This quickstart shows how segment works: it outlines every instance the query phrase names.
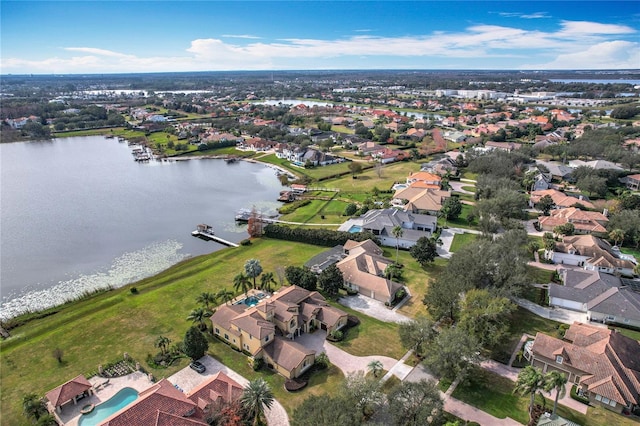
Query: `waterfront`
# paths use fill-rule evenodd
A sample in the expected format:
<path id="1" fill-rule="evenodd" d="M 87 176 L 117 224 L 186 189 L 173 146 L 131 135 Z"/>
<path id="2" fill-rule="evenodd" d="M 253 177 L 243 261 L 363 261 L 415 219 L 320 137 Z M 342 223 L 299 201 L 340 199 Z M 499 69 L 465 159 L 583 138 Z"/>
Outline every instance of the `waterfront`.
<path id="1" fill-rule="evenodd" d="M 34 142 L 0 145 L 1 169 L 1 200 L 0 279 L 2 290 L 1 318 L 12 316 L 27 309 L 42 309 L 99 288 L 118 287 L 161 271 L 189 256 L 208 253 L 225 247 L 219 244 L 192 237 L 191 233 L 197 224 L 205 222 L 214 226 L 216 234 L 230 241 L 238 242 L 246 237 L 246 227 L 236 226 L 234 219 L 235 212 L 241 208 L 275 209 L 281 187 L 274 170 L 262 164 L 243 162 L 228 164 L 221 160 L 194 160 L 190 161 L 135 163 L 128 146 L 103 137 L 80 137 Z"/>

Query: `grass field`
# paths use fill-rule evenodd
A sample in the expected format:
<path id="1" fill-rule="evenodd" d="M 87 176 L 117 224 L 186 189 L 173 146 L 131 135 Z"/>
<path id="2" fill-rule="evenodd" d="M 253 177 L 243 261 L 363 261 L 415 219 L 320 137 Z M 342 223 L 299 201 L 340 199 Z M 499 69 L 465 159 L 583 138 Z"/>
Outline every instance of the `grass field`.
<path id="1" fill-rule="evenodd" d="M 409 162 L 400 162 L 388 165 L 384 165 L 381 171 L 381 175 L 379 178 L 376 169 L 368 169 L 357 175 L 357 179 L 353 179 L 350 174 L 327 182 L 326 185 L 337 188 L 344 192 L 351 193 L 349 192 L 362 193 L 370 192 L 374 186 L 381 190 L 385 190 L 389 189 L 397 182 L 406 182 L 406 178 L 412 173 L 418 171 L 420 167 L 419 163 Z"/>
<path id="2" fill-rule="evenodd" d="M 12 330 L 12 338 L 1 343 L 0 350 L 1 358 L 0 379 L 2 383 L 1 407 L 3 424 L 18 424 L 22 422 L 20 400 L 25 393 L 34 392 L 40 395 L 77 375 L 97 370 L 97 366 L 118 358 L 126 351 L 157 377 L 167 377 L 186 365 L 186 360 L 166 369 L 151 369 L 144 362 L 148 353 L 155 354 L 154 340 L 160 335 L 169 337 L 174 343 L 181 341 L 190 324 L 185 319 L 191 310 L 196 307 L 195 297 L 203 291 L 215 292 L 222 288 L 232 289 L 232 278 L 241 271 L 244 261 L 251 258 L 259 259 L 265 272 L 273 272 L 277 266 L 300 265 L 326 248 L 311 245 L 262 239 L 249 246 L 224 250 L 185 261 L 156 276 L 134 284 L 140 294 L 131 294 L 128 287 L 104 293 L 87 300 L 66 306 L 57 313 Z M 213 344 L 210 351 L 213 356 L 223 359 L 234 353 L 225 346 Z M 51 354 L 56 347 L 62 349 L 64 362 L 60 366 Z M 362 333 L 360 340 L 366 341 L 368 333 Z"/>
<path id="3" fill-rule="evenodd" d="M 455 252 L 474 241 L 479 237 L 477 234 L 463 233 L 465 234 L 455 234 L 451 246 L 450 251 Z"/>

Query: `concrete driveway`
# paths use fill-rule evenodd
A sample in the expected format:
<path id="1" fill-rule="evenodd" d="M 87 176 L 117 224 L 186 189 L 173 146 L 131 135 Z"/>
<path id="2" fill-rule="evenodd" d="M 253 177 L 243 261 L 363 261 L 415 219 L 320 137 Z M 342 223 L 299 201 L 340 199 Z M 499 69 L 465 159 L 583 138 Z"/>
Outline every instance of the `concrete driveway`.
<path id="1" fill-rule="evenodd" d="M 358 294 L 358 295 L 343 297 L 339 299 L 339 303 L 364 314 L 385 322 L 391 322 L 400 323 L 410 321 L 410 318 L 398 313 L 394 310 L 388 308 L 381 302 L 371 298 Z"/>
<path id="2" fill-rule="evenodd" d="M 188 392 L 218 372 L 221 371 L 243 386 L 247 385 L 249 380 L 224 365 L 210 356 L 206 356 L 198 360 L 205 365 L 206 370 L 202 375 L 196 372 L 187 366 L 173 375 L 167 378 L 172 383 L 184 392 Z M 265 410 L 265 415 L 270 426 L 289 426 L 289 419 L 285 409 L 276 399 L 270 409 Z"/>
<path id="3" fill-rule="evenodd" d="M 409 373 L 412 368 L 397 368 L 398 360 L 393 358 L 379 355 L 375 355 L 360 357 L 352 355 L 334 345 L 326 340 L 326 331 L 317 330 L 313 333 L 300 335 L 295 341 L 307 347 L 315 350 L 317 354 L 325 351 L 331 363 L 339 368 L 345 375 L 359 371 L 367 372 L 369 363 L 376 360 L 381 362 L 385 370 L 390 371 L 395 365 L 394 374 L 402 381 Z"/>

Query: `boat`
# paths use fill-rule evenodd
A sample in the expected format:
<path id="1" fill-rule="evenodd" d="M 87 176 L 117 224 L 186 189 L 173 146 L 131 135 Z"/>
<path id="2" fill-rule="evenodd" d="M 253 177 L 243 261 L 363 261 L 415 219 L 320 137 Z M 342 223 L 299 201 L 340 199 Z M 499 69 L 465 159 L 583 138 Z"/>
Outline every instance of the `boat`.
<path id="1" fill-rule="evenodd" d="M 192 231 L 192 236 L 196 236 L 196 237 L 200 236 L 208 238 L 215 238 L 215 234 L 213 229 L 214 228 L 206 224 L 200 224 L 196 226 L 196 230 Z"/>
<path id="2" fill-rule="evenodd" d="M 247 209 L 241 209 L 236 213 L 235 217 L 235 221 L 242 222 L 248 222 L 250 217 L 251 217 L 252 211 L 253 210 Z"/>

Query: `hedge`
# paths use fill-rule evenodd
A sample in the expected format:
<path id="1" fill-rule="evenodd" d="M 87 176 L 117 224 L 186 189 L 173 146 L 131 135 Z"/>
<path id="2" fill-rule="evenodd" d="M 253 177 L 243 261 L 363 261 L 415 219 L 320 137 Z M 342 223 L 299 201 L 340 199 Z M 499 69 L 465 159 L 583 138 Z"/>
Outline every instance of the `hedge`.
<path id="1" fill-rule="evenodd" d="M 268 224 L 263 230 L 266 237 L 283 240 L 306 243 L 323 246 L 332 247 L 339 245 L 344 245 L 348 240 L 363 241 L 371 239 L 378 244 L 377 238 L 370 232 L 364 232 L 354 233 L 324 229 L 289 228 L 291 227 L 274 224 Z"/>

